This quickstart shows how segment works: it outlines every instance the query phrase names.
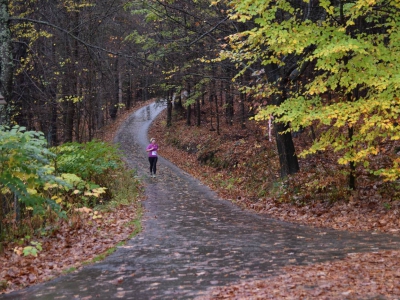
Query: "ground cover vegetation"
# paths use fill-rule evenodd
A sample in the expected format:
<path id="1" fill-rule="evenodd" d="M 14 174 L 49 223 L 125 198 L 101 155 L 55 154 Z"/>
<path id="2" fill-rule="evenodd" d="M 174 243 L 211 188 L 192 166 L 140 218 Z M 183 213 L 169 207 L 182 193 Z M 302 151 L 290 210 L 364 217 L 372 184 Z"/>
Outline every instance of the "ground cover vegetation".
<path id="1" fill-rule="evenodd" d="M 162 142 L 162 154 L 206 182 L 224 197 L 245 208 L 286 220 L 347 230 L 371 230 L 394 233 L 398 232 L 399 194 L 398 118 L 399 112 L 399 4 L 396 0 L 314 1 L 225 0 L 115 1 L 2 1 L 0 7 L 0 90 L 7 104 L 1 110 L 0 121 L 9 127 L 3 131 L 4 147 L 8 147 L 1 162 L 2 174 L 2 227 L 17 223 L 19 209 L 42 225 L 65 215 L 65 203 L 73 203 L 69 209 L 93 206 L 114 198 L 110 188 L 104 189 L 105 177 L 115 167 L 114 160 L 95 165 L 78 168 L 83 158 L 75 153 L 104 157 L 104 153 L 93 140 L 97 133 L 125 116 L 128 110 L 156 95 L 168 102 L 165 116 L 152 131 Z M 31 238 L 25 238 L 15 253 L 38 254 L 45 243 L 30 244 Z M 49 183 L 57 184 L 59 189 L 80 190 L 72 195 L 52 193 Z M 21 282 L 35 281 L 33 269 L 27 269 Z M 396 255 L 377 253 L 378 257 L 396 264 Z M 98 223 L 102 219 L 90 214 L 84 227 Z M 10 237 L 18 235 L 25 226 L 3 232 Z M 8 276 L 16 278 L 20 275 L 14 268 Z M 60 179 L 56 169 L 62 174 L 73 174 Z M 366 258 L 361 257 L 357 263 L 366 264 Z M 327 276 L 336 285 L 341 281 Z M 176 148 L 185 153 L 178 158 Z M 60 165 L 52 165 L 58 157 Z M 394 274 L 387 268 L 385 274 Z M 16 149 L 25 150 L 18 155 Z M 373 267 L 366 270 L 374 274 Z"/>
<path id="2" fill-rule="evenodd" d="M 140 230 L 141 200 L 141 185 L 133 170 L 126 169 L 115 145 L 95 140 L 85 143 L 68 143 L 48 149 L 42 133 L 27 131 L 23 128 L 16 126 L 12 128 L 3 128 L 0 132 L 1 164 L 0 187 L 1 191 L 0 228 L 0 286 L 2 292 L 7 292 L 50 279 L 107 255 L 127 239 Z"/>

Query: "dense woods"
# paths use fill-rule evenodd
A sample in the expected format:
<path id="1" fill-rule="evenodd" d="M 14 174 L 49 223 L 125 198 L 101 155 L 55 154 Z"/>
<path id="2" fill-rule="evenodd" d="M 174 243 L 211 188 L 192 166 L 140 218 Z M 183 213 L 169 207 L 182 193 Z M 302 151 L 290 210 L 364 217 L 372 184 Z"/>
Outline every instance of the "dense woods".
<path id="1" fill-rule="evenodd" d="M 21 222 L 20 213 L 28 216 L 45 215 L 50 206 L 61 218 L 70 208 L 65 204 L 66 193 L 49 191 L 48 183 L 57 184 L 58 189 L 72 189 L 71 182 L 83 184 L 76 193 L 91 193 L 92 198 L 84 197 L 67 202 L 78 207 L 96 205 L 100 194 L 107 201 L 114 196 L 103 189 L 112 174 L 121 168 L 113 148 L 104 153 L 94 140 L 97 132 L 113 121 L 123 112 L 148 99 L 165 99 L 168 104 L 165 126 L 172 127 L 175 122 L 184 119 L 187 128 L 207 128 L 213 138 L 221 134 L 221 123 L 228 127 L 254 128 L 253 134 L 262 142 L 268 139 L 276 146 L 276 174 L 268 185 L 259 184 L 258 189 L 272 186 L 276 180 L 282 182 L 301 171 L 299 159 L 311 159 L 323 153 L 331 156 L 340 173 L 347 176 L 346 189 L 357 190 L 358 174 L 397 186 L 400 159 L 398 155 L 399 145 L 400 4 L 395 0 L 316 1 L 228 0 L 213 1 L 201 0 L 158 0 L 140 1 L 104 0 L 96 1 L 0 0 L 0 90 L 7 103 L 2 110 L 0 177 L 0 242 L 9 236 L 11 227 Z M 77 167 L 83 162 L 71 149 L 102 158 L 104 169 L 82 169 Z M 216 153 L 199 150 L 200 145 L 187 145 L 187 151 L 199 151 L 199 161 L 208 162 Z M 313 141 L 297 150 L 292 136 L 304 133 Z M 232 162 L 215 166 L 219 168 L 236 168 L 239 164 Z M 237 135 L 234 142 L 239 145 L 243 142 L 243 136 Z M 313 187 L 324 189 L 327 185 L 315 183 L 313 178 Z"/>
<path id="2" fill-rule="evenodd" d="M 128 19 L 129 14 L 124 12 L 121 1 L 105 1 L 94 4 L 87 1 L 50 1 L 14 2 L 9 5 L 10 21 L 10 28 L 13 34 L 13 51 L 14 83 L 11 95 L 8 99 L 10 118 L 20 125 L 43 132 L 51 145 L 58 145 L 64 142 L 92 140 L 95 131 L 106 123 L 108 118 L 115 119 L 118 110 L 124 106 L 129 108 L 134 100 L 132 90 L 139 90 L 148 79 L 140 77 L 132 78 L 133 67 L 142 63 L 139 53 L 129 45 L 124 43 L 124 38 L 132 25 L 140 21 L 134 18 Z"/>
<path id="3" fill-rule="evenodd" d="M 0 0 L 0 92 L 7 104 L 0 107 L 0 251 L 18 240 L 17 255 L 35 255 L 42 247 L 33 237 L 51 235 L 62 227 L 67 231 L 77 229 L 80 211 L 90 212 L 92 219 L 103 218 L 98 212 L 100 205 L 132 205 L 140 193 L 140 183 L 123 165 L 117 148 L 97 140 L 101 131 L 127 112 L 151 99 L 164 99 L 167 103 L 162 135 L 163 141 L 196 157 L 196 162 L 218 174 L 205 173 L 210 185 L 224 189 L 226 197 L 255 210 L 266 210 L 283 220 L 292 213 L 283 203 L 296 204 L 302 212 L 294 215 L 302 222 L 307 219 L 322 227 L 336 218 L 331 215 L 340 215 L 342 226 L 357 227 L 341 213 L 347 209 L 369 209 L 368 200 L 385 199 L 385 213 L 398 204 L 399 151 L 400 31 L 400 3 L 396 0 L 281 0 L 132 0 L 60 0 Z M 362 213 L 355 214 L 368 229 L 397 223 L 397 210 L 392 210 L 390 216 L 372 224 Z M 350 205 L 334 210 L 330 204 L 342 199 Z M 278 209 L 267 200 L 277 203 Z"/>

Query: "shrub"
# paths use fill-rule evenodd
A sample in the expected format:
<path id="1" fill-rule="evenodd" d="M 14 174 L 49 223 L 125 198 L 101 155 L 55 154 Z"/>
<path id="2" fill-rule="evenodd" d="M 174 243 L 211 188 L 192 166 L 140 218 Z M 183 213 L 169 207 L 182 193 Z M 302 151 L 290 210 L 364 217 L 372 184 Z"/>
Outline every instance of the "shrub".
<path id="1" fill-rule="evenodd" d="M 59 173 L 70 173 L 79 175 L 83 180 L 94 182 L 102 176 L 107 176 L 110 170 L 115 170 L 123 166 L 122 165 L 121 156 L 118 149 L 114 146 L 100 141 L 94 140 L 84 144 L 74 143 L 67 143 L 52 149 L 57 155 L 55 162 L 56 171 Z"/>
<path id="2" fill-rule="evenodd" d="M 115 172 L 123 167 L 120 153 L 116 146 L 95 140 L 83 144 L 75 143 L 67 143 L 52 149 L 57 156 L 54 160 L 54 164 L 57 174 L 76 174 L 82 181 L 78 182 L 74 182 L 80 186 L 75 185 L 80 191 L 85 186 L 91 190 L 103 187 L 106 193 L 102 196 L 110 200 L 112 196 L 108 186 L 114 181 L 113 177 Z"/>
<path id="3" fill-rule="evenodd" d="M 0 129 L 0 221 L 0 241 L 2 238 L 5 230 L 4 224 L 5 220 L 10 220 L 5 216 L 11 213 L 13 222 L 17 221 L 26 215 L 34 214 L 43 214 L 49 207 L 61 216 L 64 216 L 58 204 L 53 200 L 42 193 L 43 188 L 46 184 L 53 183 L 63 187 L 68 186 L 65 182 L 54 176 L 54 170 L 50 165 L 50 159 L 56 156 L 46 148 L 47 143 L 42 132 L 26 131 L 25 127 L 15 126 L 11 128 L 2 126 Z"/>

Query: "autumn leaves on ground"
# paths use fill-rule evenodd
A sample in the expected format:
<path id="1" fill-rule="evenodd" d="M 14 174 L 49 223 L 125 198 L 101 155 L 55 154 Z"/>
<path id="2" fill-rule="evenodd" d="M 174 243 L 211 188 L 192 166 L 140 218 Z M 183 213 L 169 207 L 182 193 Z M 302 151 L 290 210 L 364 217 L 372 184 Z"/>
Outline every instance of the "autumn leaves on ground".
<path id="1" fill-rule="evenodd" d="M 122 199 L 113 199 L 103 207 L 99 206 L 95 210 L 83 207 L 68 213 L 68 219 L 58 221 L 31 236 L 22 235 L 19 239 L 11 241 L 0 243 L 0 294 L 9 292 L 52 279 L 75 270 L 85 265 L 102 259 L 114 251 L 116 246 L 120 245 L 141 230 L 141 202 L 143 198 L 140 188 L 141 184 L 132 176 L 132 172 L 128 170 L 125 174 L 120 174 L 119 185 L 114 188 L 121 191 L 120 195 Z M 121 113 L 117 121 L 107 126 L 103 131 L 98 133 L 98 139 L 111 143 L 115 133 L 123 120 L 136 109 L 148 103 L 142 102 L 132 110 Z M 30 245 L 35 246 L 31 248 L 35 255 L 24 255 L 23 250 L 29 249 Z M 40 218 L 33 218 L 31 222 L 41 222 Z M 34 224 L 25 224 L 26 227 L 37 228 Z M 15 225 L 15 230 L 19 229 Z"/>
<path id="2" fill-rule="evenodd" d="M 398 234 L 400 229 L 398 191 L 395 184 L 386 183 L 365 173 L 362 169 L 358 170 L 358 189 L 354 192 L 347 190 L 346 168 L 338 166 L 335 156 L 328 153 L 323 153 L 300 160 L 301 172 L 283 182 L 279 178 L 279 162 L 274 138 L 268 139 L 269 130 L 267 121 L 263 124 L 247 121 L 246 128 L 242 129 L 239 121 L 232 127 L 221 119 L 219 135 L 215 130 L 215 115 L 213 125 L 204 107 L 201 127 L 187 126 L 184 115 L 174 114 L 174 119 L 170 128 L 166 127 L 165 112 L 158 118 L 148 134 L 156 138 L 160 145 L 160 154 L 219 193 L 220 197 L 233 202 L 244 209 L 285 221 L 313 226 L 353 231 L 370 231 L 376 234 L 383 233 Z M 202 299 L 347 299 L 382 296 L 386 299 L 397 299 L 400 295 L 400 251 L 380 251 L 373 253 L 350 255 L 344 260 L 308 266 L 288 266 L 283 269 L 283 275 L 260 281 L 243 282 L 228 287 L 216 288 Z M 294 140 L 298 151 L 311 144 L 311 133 L 305 131 L 297 134 Z M 394 150 L 388 147 L 387 153 Z"/>
<path id="3" fill-rule="evenodd" d="M 221 197 L 255 213 L 264 214 L 277 219 L 314 226 L 335 228 L 341 230 L 385 232 L 397 234 L 399 229 L 397 191 L 387 183 L 369 177 L 365 174 L 359 173 L 359 188 L 356 193 L 346 190 L 346 177 L 342 169 L 338 169 L 335 158 L 326 154 L 300 160 L 301 172 L 282 183 L 279 178 L 279 164 L 273 139 L 269 141 L 267 124 L 256 124 L 248 120 L 244 129 L 221 122 L 219 134 L 211 129 L 210 117 L 204 113 L 201 127 L 186 125 L 183 116 L 175 112 L 171 128 L 165 127 L 165 112 L 154 123 L 149 135 L 156 137 L 160 146 L 160 154 L 217 191 Z M 0 281 L 3 292 L 7 292 L 44 281 L 102 258 L 117 244 L 127 239 L 140 229 L 140 224 L 134 222 L 140 212 L 140 205 L 117 206 L 108 212 L 85 211 L 75 214 L 74 218 L 62 224 L 48 236 L 41 239 L 42 250 L 37 257 L 20 255 L 22 250 L 17 241 L 9 244 L 0 257 Z M 400 279 L 400 259 L 398 250 L 363 254 L 352 254 L 343 260 L 308 266 L 286 266 L 281 275 L 261 281 L 241 282 L 236 285 L 214 289 L 204 298 L 227 299 L 298 299 L 302 298 L 327 299 L 345 299 L 382 296 L 388 299 L 396 299 L 400 294 L 398 283 Z M 111 141 L 118 127 L 131 112 L 127 112 L 103 132 L 102 139 Z M 311 142 L 308 132 L 301 132 L 295 139 L 296 146 L 299 150 Z"/>
<path id="4" fill-rule="evenodd" d="M 214 130 L 210 130 L 210 118 L 205 116 L 201 127 L 185 125 L 186 119 L 177 117 L 170 128 L 165 127 L 165 114 L 156 121 L 149 134 L 157 138 L 161 145 L 160 150 L 161 155 L 172 161 L 184 170 L 204 182 L 219 193 L 222 198 L 229 200 L 244 208 L 258 213 L 270 215 L 277 219 L 320 227 L 329 227 L 340 230 L 396 233 L 400 232 L 400 203 L 399 198 L 400 188 L 397 184 L 385 182 L 364 172 L 362 169 L 358 170 L 358 186 L 355 192 L 347 188 L 346 166 L 339 166 L 334 155 L 327 152 L 300 159 L 300 172 L 282 182 L 279 178 L 279 162 L 274 137 L 269 142 L 267 125 L 248 121 L 244 130 L 238 125 L 229 126 L 221 121 L 219 136 Z M 305 131 L 296 135 L 294 141 L 298 152 L 312 143 L 310 132 Z"/>

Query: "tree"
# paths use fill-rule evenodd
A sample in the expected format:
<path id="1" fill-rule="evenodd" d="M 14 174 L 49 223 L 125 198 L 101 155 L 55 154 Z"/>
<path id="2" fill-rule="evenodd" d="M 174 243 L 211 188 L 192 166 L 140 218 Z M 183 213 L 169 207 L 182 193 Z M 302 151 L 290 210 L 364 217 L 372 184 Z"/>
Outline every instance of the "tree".
<path id="1" fill-rule="evenodd" d="M 123 10 L 123 2 L 105 0 L 94 3 L 87 1 L 74 2 L 68 1 L 22 1 L 15 0 L 9 1 L 10 17 L 10 27 L 13 40 L 14 82 L 9 102 L 14 110 L 13 118 L 15 122 L 30 128 L 43 131 L 52 145 L 65 141 L 75 140 L 79 141 L 90 140 L 95 132 L 123 106 L 128 107 L 132 102 L 132 82 L 136 80 L 131 74 L 139 74 L 138 69 L 140 58 L 136 56 L 137 49 L 134 45 L 124 40 L 128 30 L 137 20 Z"/>
<path id="2" fill-rule="evenodd" d="M 200 125 L 200 104 L 199 99 L 205 96 L 210 79 L 218 82 L 231 80 L 222 74 L 227 67 L 219 67 L 217 62 L 214 71 L 206 65 L 216 56 L 226 33 L 235 31 L 232 24 L 227 23 L 226 9 L 225 5 L 211 6 L 209 1 L 187 1 L 175 0 L 173 1 L 135 1 L 130 3 L 129 7 L 133 14 L 143 16 L 143 27 L 138 27 L 129 37 L 134 41 L 146 52 L 148 61 L 156 65 L 157 86 L 169 90 L 177 95 L 178 102 L 174 109 L 179 109 L 181 102 L 183 106 L 182 113 L 186 112 L 187 124 L 191 124 L 192 105 L 196 104 L 196 124 Z M 189 94 L 183 101 L 179 96 L 181 91 L 191 89 Z M 224 61 L 221 65 L 231 64 Z M 216 96 L 219 90 L 215 90 Z M 171 121 L 171 115 L 167 118 Z"/>
<path id="3" fill-rule="evenodd" d="M 268 60 L 270 53 L 267 45 L 263 45 L 263 40 L 253 41 L 252 38 L 254 32 L 260 33 L 263 29 L 259 28 L 258 25 L 268 12 L 263 13 L 262 9 L 266 9 L 271 10 L 269 18 L 273 18 L 274 22 L 283 22 L 285 17 L 276 13 L 276 9 L 271 9 L 260 2 L 261 8 L 255 8 L 247 3 L 243 5 L 236 1 L 232 1 L 235 10 L 231 12 L 231 19 L 236 19 L 241 22 L 249 21 L 256 23 L 247 30 L 230 35 L 229 46 L 232 48 L 221 51 L 221 59 L 227 58 L 235 62 L 237 66 L 241 70 L 238 74 L 238 79 L 250 71 L 254 74 L 258 73 L 264 76 L 264 81 L 252 85 L 247 91 L 260 98 L 269 97 L 272 105 L 279 106 L 287 100 L 289 78 L 299 58 L 293 55 L 285 58 L 288 64 L 283 63 L 282 59 Z M 275 127 L 275 134 L 280 164 L 280 175 L 283 179 L 288 175 L 293 174 L 299 171 L 299 166 L 290 130 L 290 126 L 286 123 L 280 122 L 276 118 Z M 261 14 L 259 19 L 252 20 L 252 14 L 256 15 Z M 267 85 L 270 92 L 268 95 L 263 92 Z M 254 71 L 260 68 L 263 64 L 266 67 L 260 72 Z M 250 14 L 247 17 L 246 13 Z M 271 117 L 268 114 L 267 118 Z"/>
<path id="4" fill-rule="evenodd" d="M 227 56 L 236 58 L 241 54 L 239 61 L 246 61 L 272 67 L 286 75 L 280 77 L 278 86 L 276 80 L 268 78 L 265 83 L 253 87 L 252 91 L 262 97 L 285 96 L 286 100 L 273 103 L 259 112 L 258 119 L 274 114 L 276 123 L 284 123 L 287 127 L 282 133 L 317 124 L 323 128 L 323 132 L 308 150 L 304 151 L 301 155 L 313 154 L 318 151 L 333 150 L 339 154 L 338 164 L 349 164 L 349 175 L 350 188 L 354 188 L 354 172 L 356 165 L 362 164 L 369 168 L 372 157 L 381 151 L 383 143 L 399 139 L 397 124 L 399 115 L 398 98 L 399 87 L 397 75 L 400 67 L 399 54 L 400 5 L 395 1 L 380 0 L 374 1 L 364 1 L 360 0 L 349 3 L 341 1 L 311 1 L 307 3 L 299 1 L 246 1 L 232 1 L 234 9 L 231 14 L 231 18 L 241 21 L 253 20 L 256 25 L 255 29 L 232 36 L 230 40 L 232 51 L 223 53 Z M 369 170 L 390 180 L 396 179 L 399 175 L 399 158 L 394 158 L 392 167 L 371 166 Z"/>
<path id="5" fill-rule="evenodd" d="M 8 1 L 2 0 L 0 2 L 0 90 L 1 94 L 5 97 L 6 101 L 9 101 L 12 87 L 12 76 L 13 72 L 12 57 L 12 52 L 11 39 L 12 41 L 11 33 L 9 27 L 9 18 Z"/>

